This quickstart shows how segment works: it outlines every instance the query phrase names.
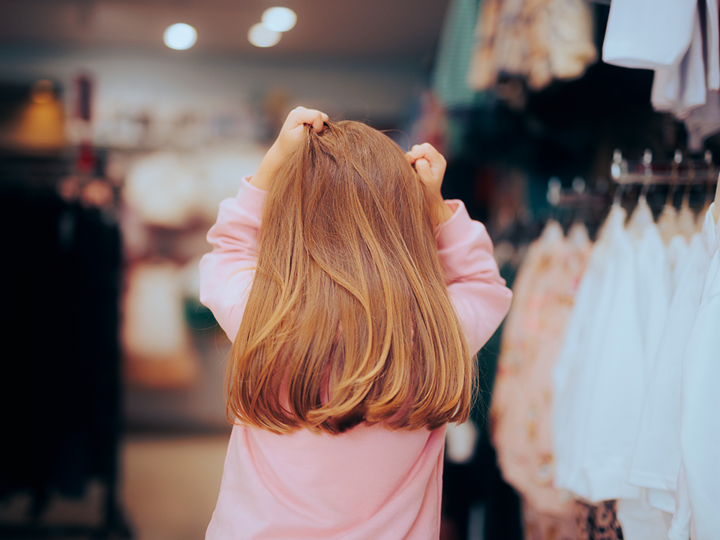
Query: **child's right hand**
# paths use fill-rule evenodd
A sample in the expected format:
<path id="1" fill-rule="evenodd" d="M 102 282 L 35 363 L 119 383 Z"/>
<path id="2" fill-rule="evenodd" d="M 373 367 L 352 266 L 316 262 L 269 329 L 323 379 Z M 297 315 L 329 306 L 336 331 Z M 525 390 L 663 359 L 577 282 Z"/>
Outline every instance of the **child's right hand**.
<path id="1" fill-rule="evenodd" d="M 414 145 L 407 154 L 409 160 L 420 178 L 428 187 L 438 203 L 438 217 L 441 224 L 449 220 L 452 216 L 453 212 L 444 201 L 441 192 L 441 188 L 446 166 L 446 160 L 433 146 L 428 143 L 424 143 L 420 145 Z"/>
<path id="2" fill-rule="evenodd" d="M 307 109 L 303 107 L 298 107 L 290 112 L 282 127 L 279 135 L 263 159 L 257 171 L 250 181 L 251 185 L 263 190 L 268 190 L 272 179 L 279 169 L 281 164 L 297 143 L 304 132 L 306 125 L 311 125 L 316 132 L 324 130 L 324 123 L 329 120 L 328 115 L 316 110 Z"/>

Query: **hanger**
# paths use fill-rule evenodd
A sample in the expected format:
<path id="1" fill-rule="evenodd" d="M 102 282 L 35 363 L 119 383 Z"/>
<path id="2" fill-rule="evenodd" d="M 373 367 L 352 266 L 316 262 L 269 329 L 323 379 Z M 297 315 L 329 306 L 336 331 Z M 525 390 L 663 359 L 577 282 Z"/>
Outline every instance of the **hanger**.
<path id="1" fill-rule="evenodd" d="M 712 214 L 716 224 L 720 221 L 720 174 L 718 177 L 718 181 L 716 185 L 716 191 L 714 201 L 713 210 Z"/>
<path id="2" fill-rule="evenodd" d="M 646 202 L 646 198 L 648 193 L 651 182 L 652 176 L 652 151 L 649 149 L 645 149 L 642 161 L 643 165 L 643 170 L 644 176 L 641 191 L 639 197 L 638 202 L 642 201 Z"/>
<path id="3" fill-rule="evenodd" d="M 678 180 L 678 169 L 679 165 L 682 161 L 682 154 L 678 149 L 675 152 L 674 158 L 671 164 L 671 175 L 670 184 L 666 201 L 666 206 L 674 206 L 674 197 L 677 186 Z"/>
<path id="4" fill-rule="evenodd" d="M 613 154 L 613 162 L 611 166 L 611 175 L 618 183 L 613 196 L 613 206 L 621 206 L 623 197 L 626 187 L 626 183 L 618 181 L 621 177 L 626 175 L 628 171 L 628 167 L 627 160 L 622 159 L 622 154 L 620 150 L 616 149 Z"/>
<path id="5" fill-rule="evenodd" d="M 695 219 L 693 211 L 690 209 L 689 200 L 695 178 L 695 167 L 693 161 L 688 161 L 688 180 L 683 191 L 683 195 L 680 210 L 678 214 L 678 232 L 683 235 L 688 243 L 695 231 Z"/>

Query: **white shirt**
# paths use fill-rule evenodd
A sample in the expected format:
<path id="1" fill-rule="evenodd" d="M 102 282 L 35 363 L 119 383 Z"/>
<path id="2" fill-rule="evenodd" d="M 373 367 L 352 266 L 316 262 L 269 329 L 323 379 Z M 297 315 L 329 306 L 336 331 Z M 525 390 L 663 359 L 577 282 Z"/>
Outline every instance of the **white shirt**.
<path id="1" fill-rule="evenodd" d="M 603 48 L 603 60 L 607 63 L 631 68 L 654 69 L 661 67 L 668 67 L 679 64 L 688 49 L 692 36 L 693 18 L 696 2 L 689 1 L 661 0 L 612 0 Z"/>
<path id="2" fill-rule="evenodd" d="M 681 281 L 682 275 L 690 259 L 691 246 L 682 234 L 676 234 L 671 238 L 667 248 L 667 253 L 671 271 L 672 287 L 673 294 L 678 288 Z M 700 243 L 700 235 L 696 234 L 698 241 Z"/>
<path id="3" fill-rule="evenodd" d="M 674 512 L 674 499 L 671 494 L 675 492 L 680 464 L 680 400 L 682 359 L 698 309 L 710 260 L 707 241 L 697 235 L 692 238 L 689 252 L 680 281 L 673 297 L 660 342 L 656 359 L 649 381 L 630 472 L 629 480 L 633 485 L 665 491 L 669 494 L 664 503 L 659 501 L 655 506 L 665 512 Z M 710 231 L 703 230 L 704 235 Z"/>
<path id="4" fill-rule="evenodd" d="M 683 358 L 681 404 L 681 445 L 683 465 L 687 481 L 687 492 L 692 510 L 691 533 L 692 540 L 715 540 L 720 538 L 720 438 L 720 252 L 718 248 L 720 227 L 716 224 L 711 239 L 710 250 L 713 254 L 699 307 Z"/>
<path id="5" fill-rule="evenodd" d="M 637 313 L 636 266 L 633 245 L 624 229 L 625 211 L 618 206 L 613 206 L 597 242 L 590 265 L 578 292 L 576 307 L 567 330 L 566 341 L 554 373 L 554 442 L 557 465 L 556 486 L 590 502 L 627 497 L 639 497 L 639 489 L 626 482 L 642 402 L 636 388 L 644 376 L 642 331 Z"/>
<path id="6" fill-rule="evenodd" d="M 654 366 L 670 304 L 671 290 L 670 265 L 659 231 L 653 220 L 652 213 L 645 199 L 641 198 L 628 227 L 629 234 L 636 239 L 636 267 L 637 271 L 638 315 L 643 337 L 643 378 L 636 381 L 637 386 L 636 390 L 642 402 L 645 395 L 647 384 Z M 626 497 L 617 501 L 617 517 L 623 529 L 623 535 L 626 540 L 644 540 L 648 538 L 665 538 L 667 534 L 667 526 L 660 511 L 650 507 L 646 500 L 644 490 L 640 490 L 639 498 L 630 499 Z M 632 460 L 632 447 L 629 447 L 629 460 Z"/>

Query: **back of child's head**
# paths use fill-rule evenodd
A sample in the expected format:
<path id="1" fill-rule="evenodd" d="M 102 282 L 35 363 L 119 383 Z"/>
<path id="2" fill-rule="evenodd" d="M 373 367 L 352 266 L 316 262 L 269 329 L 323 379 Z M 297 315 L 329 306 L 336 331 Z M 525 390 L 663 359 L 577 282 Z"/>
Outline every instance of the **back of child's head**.
<path id="1" fill-rule="evenodd" d="M 338 432 L 362 422 L 385 422 L 397 429 L 436 428 L 448 421 L 466 420 L 472 403 L 474 364 L 446 288 L 436 246 L 432 195 L 417 175 L 400 147 L 382 133 L 359 122 L 333 122 L 319 134 L 309 128 L 295 152 L 288 158 L 272 181 L 263 212 L 256 273 L 243 318 L 232 352 L 227 378 L 228 412 L 232 420 L 282 433 L 299 428 Z"/>

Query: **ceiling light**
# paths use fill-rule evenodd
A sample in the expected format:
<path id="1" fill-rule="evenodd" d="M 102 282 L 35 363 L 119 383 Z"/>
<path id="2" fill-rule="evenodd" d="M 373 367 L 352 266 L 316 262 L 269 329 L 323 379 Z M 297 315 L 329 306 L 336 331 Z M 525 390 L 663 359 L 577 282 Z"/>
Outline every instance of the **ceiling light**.
<path id="1" fill-rule="evenodd" d="M 192 26 L 182 23 L 178 23 L 170 26 L 164 31 L 164 42 L 169 48 L 177 50 L 184 50 L 188 49 L 194 45 L 197 39 L 197 32 Z"/>
<path id="2" fill-rule="evenodd" d="M 261 20 L 263 25 L 269 29 L 278 32 L 284 32 L 290 30 L 296 25 L 297 17 L 294 11 L 285 7 L 273 7 L 266 10 L 263 14 Z"/>
<path id="3" fill-rule="evenodd" d="M 281 35 L 279 32 L 272 30 L 266 27 L 261 23 L 257 23 L 251 27 L 248 33 L 248 39 L 250 43 L 258 47 L 269 47 L 273 46 L 279 42 Z"/>

